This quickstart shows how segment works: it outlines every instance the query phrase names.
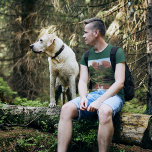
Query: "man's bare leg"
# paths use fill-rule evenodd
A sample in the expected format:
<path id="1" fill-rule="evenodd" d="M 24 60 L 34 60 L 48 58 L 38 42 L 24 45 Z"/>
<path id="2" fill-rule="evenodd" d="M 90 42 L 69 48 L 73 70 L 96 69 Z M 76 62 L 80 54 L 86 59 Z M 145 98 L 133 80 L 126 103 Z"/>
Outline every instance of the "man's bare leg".
<path id="1" fill-rule="evenodd" d="M 70 102 L 66 103 L 66 104 L 62 106 L 61 114 L 60 115 L 60 119 L 58 127 L 58 146 L 57 151 L 60 152 L 66 152 L 72 136 L 72 118 L 77 117 L 78 115 L 78 113 L 77 108 L 75 104 L 71 102 Z"/>
<path id="2" fill-rule="evenodd" d="M 114 129 L 112 119 L 112 108 L 109 106 L 105 104 L 104 104 L 100 107 L 99 112 L 99 121 L 98 136 L 98 142 L 99 152 L 108 152 L 109 147 L 112 141 L 113 133 L 114 133 Z"/>

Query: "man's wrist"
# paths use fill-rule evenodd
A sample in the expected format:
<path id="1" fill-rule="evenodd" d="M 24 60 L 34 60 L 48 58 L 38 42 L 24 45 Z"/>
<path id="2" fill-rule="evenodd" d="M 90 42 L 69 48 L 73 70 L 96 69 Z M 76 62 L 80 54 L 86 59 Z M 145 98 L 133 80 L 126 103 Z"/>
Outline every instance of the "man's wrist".
<path id="1" fill-rule="evenodd" d="M 102 100 L 98 99 L 95 101 L 98 103 L 102 103 Z"/>

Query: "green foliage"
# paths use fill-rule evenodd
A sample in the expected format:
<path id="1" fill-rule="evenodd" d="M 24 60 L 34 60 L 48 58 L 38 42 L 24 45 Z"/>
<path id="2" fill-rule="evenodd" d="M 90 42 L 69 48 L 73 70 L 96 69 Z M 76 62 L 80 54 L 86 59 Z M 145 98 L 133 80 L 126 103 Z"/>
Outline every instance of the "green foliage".
<path id="1" fill-rule="evenodd" d="M 13 104 L 17 105 L 26 106 L 40 107 L 47 107 L 48 106 L 48 102 L 44 102 L 42 103 L 40 99 L 34 100 L 29 100 L 25 98 L 16 97 L 13 101 Z"/>
<path id="2" fill-rule="evenodd" d="M 6 81 L 5 82 L 1 76 L 0 79 L 0 99 L 1 101 L 10 103 L 15 95 L 17 95 L 17 93 L 13 91 L 12 90 L 9 86 Z"/>
<path id="3" fill-rule="evenodd" d="M 45 132 L 49 132 L 54 133 L 57 137 L 57 129 L 59 120 L 59 116 L 58 115 L 54 116 L 53 116 L 50 118 L 47 117 L 43 115 L 41 115 L 41 117 L 39 121 L 40 121 L 39 124 L 41 130 Z"/>
<path id="4" fill-rule="evenodd" d="M 5 103 L 13 104 L 17 105 L 26 106 L 41 107 L 46 107 L 48 106 L 48 102 L 43 102 L 39 99 L 41 98 L 37 98 L 36 100 L 29 100 L 25 98 L 22 98 L 17 96 L 17 92 L 14 92 L 9 86 L 6 81 L 2 80 L 4 79 L 0 77 L 0 102 L 1 100 L 0 104 L 2 104 L 2 102 Z"/>
<path id="5" fill-rule="evenodd" d="M 124 106 L 122 110 L 122 112 L 137 113 L 143 114 L 145 112 L 146 108 L 146 104 L 143 104 L 138 101 L 139 100 L 135 98 L 134 100 L 133 98 L 133 100 L 129 102 L 125 102 Z"/>
<path id="6" fill-rule="evenodd" d="M 5 119 L 8 117 L 2 113 L 4 112 L 0 112 L 0 126 L 3 126 L 4 122 L 5 124 Z M 3 104 L 2 104 L 1 100 L 0 102 L 0 109 L 5 105 Z"/>
<path id="7" fill-rule="evenodd" d="M 143 101 L 145 100 L 145 94 L 146 90 L 143 88 L 139 88 L 141 89 L 136 90 L 135 95 L 135 99 L 134 97 L 131 101 L 125 102 L 125 103 L 123 107 L 122 112 L 137 113 L 143 114 L 144 113 L 146 109 L 146 105 Z"/>
<path id="8" fill-rule="evenodd" d="M 11 150 L 16 151 L 28 151 L 45 152 L 51 152 L 55 151 L 56 147 L 54 147 L 54 145 L 56 146 L 56 136 L 54 136 L 54 134 L 47 133 L 43 133 L 39 131 L 31 129 L 23 129 L 25 130 L 21 132 L 21 130 L 24 128 L 16 128 L 16 132 L 13 133 L 13 130 L 10 137 L 6 137 L 5 140 L 2 140 L 2 137 L 0 137 L 0 152 L 3 148 L 3 151 L 8 151 L 9 147 L 11 147 Z M 20 130 L 18 133 L 17 130 Z M 7 147 L 6 145 L 7 142 Z"/>
<path id="9" fill-rule="evenodd" d="M 48 129 L 48 125 L 45 121 L 41 121 L 42 126 L 41 124 L 42 128 L 42 130 L 45 131 L 49 130 Z"/>
<path id="10" fill-rule="evenodd" d="M 23 140 L 21 139 L 17 141 L 19 145 L 20 146 L 26 148 L 24 147 L 28 148 L 29 146 L 29 148 L 33 146 L 36 147 L 40 147 L 38 148 L 40 152 L 44 151 L 42 152 L 49 151 L 53 151 L 54 148 L 55 150 L 54 144 L 56 147 L 56 137 L 53 136 L 55 135 L 49 135 L 49 136 L 46 134 L 40 134 L 36 133 L 36 135 L 34 135 L 27 137 L 28 138 Z"/>
<path id="11" fill-rule="evenodd" d="M 135 91 L 135 98 L 137 98 L 140 102 L 144 103 L 144 101 L 147 101 L 146 95 L 147 93 L 147 89 L 144 88 L 146 87 L 142 87 L 138 89 Z"/>
<path id="12" fill-rule="evenodd" d="M 74 121 L 73 124 L 73 135 L 71 143 L 69 147 L 69 151 L 81 152 L 86 151 L 84 152 L 89 152 L 91 148 L 92 149 L 96 149 L 97 151 L 97 135 L 98 121 L 93 121 L 82 120 L 78 121 Z"/>
<path id="13" fill-rule="evenodd" d="M 21 139 L 17 140 L 18 145 L 22 147 L 25 146 L 23 147 L 30 146 L 35 146 L 38 141 L 35 139 L 37 138 L 31 137 L 23 140 Z"/>
<path id="14" fill-rule="evenodd" d="M 0 125 L 2 126 L 4 124 L 5 120 L 7 117 L 6 115 L 0 115 Z"/>
<path id="15" fill-rule="evenodd" d="M 77 137 L 74 138 L 74 141 L 79 141 L 88 143 L 86 144 L 88 145 L 93 144 L 96 140 L 96 136 L 97 138 L 96 134 L 97 134 L 96 130 L 91 129 L 90 129 L 88 134 L 88 132 L 84 132 L 84 134 L 80 133 L 77 134 Z"/>

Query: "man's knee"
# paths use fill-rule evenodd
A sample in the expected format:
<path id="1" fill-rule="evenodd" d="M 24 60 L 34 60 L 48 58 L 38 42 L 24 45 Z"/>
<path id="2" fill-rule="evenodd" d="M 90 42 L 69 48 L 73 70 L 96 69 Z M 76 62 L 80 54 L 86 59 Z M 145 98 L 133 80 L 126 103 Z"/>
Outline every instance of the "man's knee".
<path id="1" fill-rule="evenodd" d="M 112 109 L 109 105 L 104 104 L 100 106 L 99 111 L 99 122 L 102 126 L 103 125 L 110 122 L 112 119 L 113 110 Z"/>
<path id="2" fill-rule="evenodd" d="M 68 119 L 71 118 L 71 119 L 75 117 L 77 117 L 78 113 L 77 108 L 75 104 L 71 102 L 67 102 L 69 103 L 64 104 L 61 109 L 61 111 L 60 118 L 64 119 Z"/>

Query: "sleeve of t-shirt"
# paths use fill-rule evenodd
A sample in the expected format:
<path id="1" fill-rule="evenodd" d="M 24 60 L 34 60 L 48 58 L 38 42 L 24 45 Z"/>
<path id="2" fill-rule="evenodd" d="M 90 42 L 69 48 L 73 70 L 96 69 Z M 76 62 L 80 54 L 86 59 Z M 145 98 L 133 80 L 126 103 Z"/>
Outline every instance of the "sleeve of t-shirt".
<path id="1" fill-rule="evenodd" d="M 117 50 L 116 57 L 116 64 L 121 63 L 126 61 L 125 55 L 123 50 L 120 48 Z"/>
<path id="2" fill-rule="evenodd" d="M 83 65 L 87 66 L 85 61 L 84 58 L 84 54 L 83 54 L 80 61 L 80 64 Z"/>

